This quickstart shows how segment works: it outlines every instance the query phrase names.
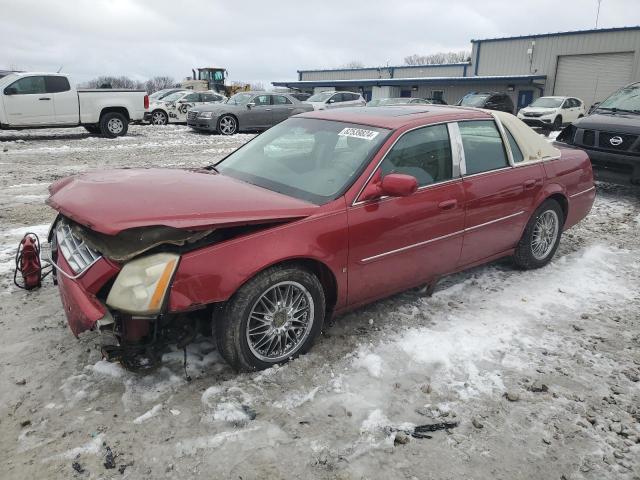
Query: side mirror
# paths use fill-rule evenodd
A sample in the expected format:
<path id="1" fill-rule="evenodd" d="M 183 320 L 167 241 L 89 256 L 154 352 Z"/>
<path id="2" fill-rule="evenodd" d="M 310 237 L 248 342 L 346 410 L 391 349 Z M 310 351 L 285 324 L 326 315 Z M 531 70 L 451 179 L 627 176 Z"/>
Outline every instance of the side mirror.
<path id="1" fill-rule="evenodd" d="M 335 100 L 334 99 L 330 99 L 326 102 L 329 104 L 335 103 Z"/>
<path id="2" fill-rule="evenodd" d="M 386 175 L 381 179 L 379 171 L 376 176 L 367 186 L 362 193 L 359 201 L 365 201 L 385 196 L 394 197 L 406 197 L 411 195 L 416 192 L 418 186 L 416 178 L 412 176 L 404 174 L 394 173 Z"/>
<path id="3" fill-rule="evenodd" d="M 18 93 L 16 88 L 14 87 L 7 87 L 6 89 L 5 87 L 4 94 L 7 95 L 14 95 Z"/>
<path id="4" fill-rule="evenodd" d="M 247 104 L 247 108 L 250 109 L 251 109 L 251 108 L 256 106 L 255 102 L 251 102 Z"/>

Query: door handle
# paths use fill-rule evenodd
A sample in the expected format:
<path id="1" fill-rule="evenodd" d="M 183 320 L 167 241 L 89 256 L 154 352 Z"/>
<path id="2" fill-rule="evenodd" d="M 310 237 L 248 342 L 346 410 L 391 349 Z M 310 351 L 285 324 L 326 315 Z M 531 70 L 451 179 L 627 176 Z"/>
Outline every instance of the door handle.
<path id="1" fill-rule="evenodd" d="M 439 203 L 438 206 L 441 210 L 449 210 L 454 209 L 457 205 L 457 200 L 453 199 L 454 200 L 450 200 L 444 201 Z"/>
<path id="2" fill-rule="evenodd" d="M 536 180 L 528 180 L 523 183 L 524 190 L 528 190 L 532 189 L 536 186 L 537 182 Z"/>
<path id="3" fill-rule="evenodd" d="M 39 98 L 39 100 L 44 101 L 48 101 L 52 99 L 49 97 L 41 97 L 43 98 Z"/>

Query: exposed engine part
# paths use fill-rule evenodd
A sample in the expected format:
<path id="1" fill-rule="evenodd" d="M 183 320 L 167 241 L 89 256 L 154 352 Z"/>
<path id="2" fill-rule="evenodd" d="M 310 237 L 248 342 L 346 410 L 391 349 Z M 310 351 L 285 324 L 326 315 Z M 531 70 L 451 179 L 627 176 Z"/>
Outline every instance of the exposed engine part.
<path id="1" fill-rule="evenodd" d="M 15 259 L 14 280 L 14 284 L 21 289 L 30 290 L 41 287 L 42 281 L 52 270 L 42 271 L 51 265 L 47 265 L 43 268 L 40 257 L 41 246 L 38 236 L 34 233 L 28 231 L 21 240 L 16 253 Z M 18 273 L 22 278 L 22 283 L 18 282 Z"/>

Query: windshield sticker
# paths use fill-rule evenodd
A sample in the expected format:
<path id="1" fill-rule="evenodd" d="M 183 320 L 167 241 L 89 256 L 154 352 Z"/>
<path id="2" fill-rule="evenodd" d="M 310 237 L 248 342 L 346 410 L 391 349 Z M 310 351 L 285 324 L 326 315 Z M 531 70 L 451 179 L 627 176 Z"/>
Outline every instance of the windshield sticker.
<path id="1" fill-rule="evenodd" d="M 364 129 L 354 128 L 345 128 L 337 135 L 341 136 L 352 137 L 368 140 L 372 140 L 379 134 L 379 132 Z"/>

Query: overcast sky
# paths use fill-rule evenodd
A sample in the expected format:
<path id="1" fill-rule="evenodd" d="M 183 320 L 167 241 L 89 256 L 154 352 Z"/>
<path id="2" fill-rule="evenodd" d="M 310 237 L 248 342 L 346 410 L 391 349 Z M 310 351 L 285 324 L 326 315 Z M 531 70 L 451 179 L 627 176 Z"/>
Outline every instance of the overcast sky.
<path id="1" fill-rule="evenodd" d="M 142 80 L 157 75 L 169 75 L 178 80 L 190 75 L 192 67 L 221 66 L 228 68 L 230 80 L 267 82 L 297 79 L 297 69 L 338 67 L 356 59 L 367 65 L 402 64 L 404 56 L 416 53 L 424 54 L 453 50 L 470 50 L 470 39 L 595 28 L 597 0 L 367 0 L 307 2 L 286 0 L 273 2 L 193 0 L 0 0 L 0 68 L 45 71 L 63 70 L 84 81 L 99 75 L 125 75 Z M 599 28 L 640 25 L 640 0 L 602 0 Z"/>

